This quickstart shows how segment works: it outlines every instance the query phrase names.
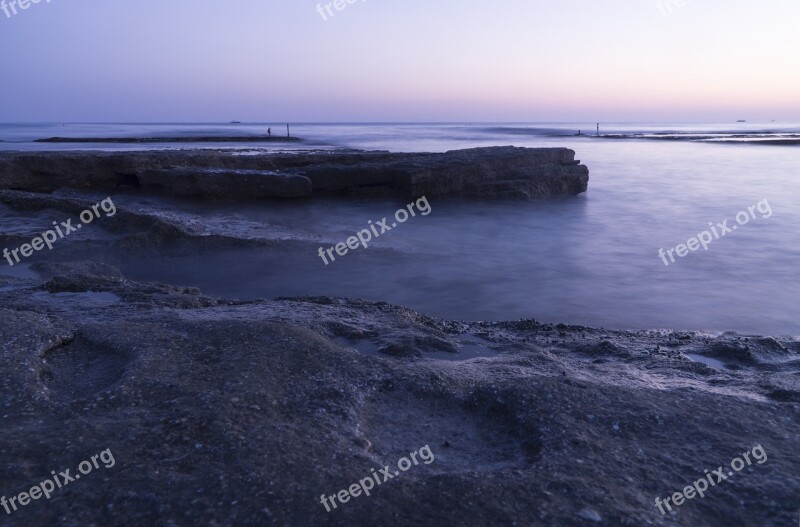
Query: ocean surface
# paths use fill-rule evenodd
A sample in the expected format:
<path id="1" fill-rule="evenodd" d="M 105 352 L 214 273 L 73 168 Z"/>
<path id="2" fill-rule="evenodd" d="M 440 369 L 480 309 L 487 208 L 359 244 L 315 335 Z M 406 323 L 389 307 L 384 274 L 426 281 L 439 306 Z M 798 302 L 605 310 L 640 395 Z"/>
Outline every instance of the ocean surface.
<path id="1" fill-rule="evenodd" d="M 589 192 L 575 198 L 548 202 L 467 202 L 430 199 L 431 214 L 416 217 L 380 237 L 371 249 L 354 251 L 326 267 L 315 250 L 247 250 L 227 251 L 191 258 L 133 259 L 122 267 L 129 277 L 200 287 L 207 294 L 240 299 L 296 295 L 329 295 L 375 299 L 405 305 L 430 315 L 459 320 L 512 320 L 531 317 L 541 321 L 632 329 L 686 329 L 800 336 L 800 147 L 757 144 L 765 137 L 799 137 L 800 123 L 764 123 L 647 124 L 601 123 L 600 134 L 625 136 L 629 139 L 596 138 L 596 123 L 552 124 L 292 124 L 291 135 L 303 138 L 302 143 L 261 145 L 249 143 L 157 145 L 166 148 L 236 148 L 245 156 L 248 152 L 349 148 L 398 151 L 442 151 L 480 146 L 570 147 L 590 170 Z M 210 204 L 195 201 L 121 196 L 114 199 L 205 222 L 220 230 L 239 235 L 278 228 L 301 231 L 327 248 L 406 205 L 392 200 L 341 202 Z M 40 144 L 31 140 L 55 136 L 84 137 L 225 136 L 285 133 L 285 123 L 256 124 L 0 125 L 0 150 L 133 150 L 154 147 L 141 145 Z M 737 229 L 666 266 L 660 255 L 725 220 Z M 0 214 L 0 232 L 19 229 L 20 215 Z M 750 216 L 746 224 L 738 225 L 735 218 L 741 211 Z"/>

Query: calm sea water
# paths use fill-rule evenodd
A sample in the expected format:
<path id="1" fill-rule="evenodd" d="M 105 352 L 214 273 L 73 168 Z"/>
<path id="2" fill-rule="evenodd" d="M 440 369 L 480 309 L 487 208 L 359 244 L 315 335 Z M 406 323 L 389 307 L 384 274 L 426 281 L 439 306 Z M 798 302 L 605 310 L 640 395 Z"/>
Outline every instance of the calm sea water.
<path id="1" fill-rule="evenodd" d="M 371 298 L 406 305 L 432 315 L 454 319 L 503 320 L 532 317 L 539 320 L 619 328 L 670 328 L 800 335 L 798 268 L 800 263 L 800 147 L 670 141 L 608 140 L 573 136 L 577 131 L 594 132 L 594 123 L 517 125 L 462 124 L 446 125 L 293 125 L 292 133 L 306 140 L 300 148 L 357 148 L 402 151 L 434 151 L 492 145 L 572 147 L 591 173 L 588 193 L 572 199 L 527 203 L 471 203 L 431 200 L 432 214 L 416 217 L 380 238 L 374 247 L 393 250 L 360 250 L 325 267 L 315 250 L 247 251 L 215 254 L 189 260 L 130 262 L 125 270 L 131 277 L 200 286 L 207 294 L 244 298 L 310 294 Z M 204 218 L 233 232 L 269 224 L 299 229 L 327 240 L 342 241 L 373 221 L 390 215 L 405 203 L 393 201 L 343 202 L 327 201 L 289 205 L 214 205 L 172 200 L 151 200 L 150 207 Z M 1 149 L 87 149 L 87 145 L 40 145 L 28 142 L 34 138 L 61 135 L 106 136 L 262 133 L 270 125 L 277 134 L 281 124 L 257 125 L 0 125 L 0 141 Z M 754 220 L 711 244 L 708 251 L 693 252 L 667 267 L 658 256 L 659 248 L 670 249 L 708 228 L 709 222 L 721 222 L 763 200 L 768 200 L 773 216 Z M 602 124 L 603 133 L 799 133 L 797 123 L 657 124 Z M 105 145 L 103 150 L 131 148 Z"/>

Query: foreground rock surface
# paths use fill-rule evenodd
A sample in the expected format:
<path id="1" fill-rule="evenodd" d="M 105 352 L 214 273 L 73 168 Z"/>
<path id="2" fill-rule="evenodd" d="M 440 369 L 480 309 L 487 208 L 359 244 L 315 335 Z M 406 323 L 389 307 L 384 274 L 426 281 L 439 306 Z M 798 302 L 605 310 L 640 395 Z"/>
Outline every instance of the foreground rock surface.
<path id="1" fill-rule="evenodd" d="M 416 154 L 368 152 L 238 155 L 229 151 L 160 151 L 113 153 L 84 152 L 74 153 L 0 153 L 0 189 L 51 192 L 60 188 L 92 189 L 113 191 L 137 189 L 181 196 L 193 196 L 226 200 L 269 198 L 308 198 L 313 196 L 334 195 L 428 197 L 450 196 L 495 199 L 535 199 L 571 196 L 587 191 L 589 169 L 575 160 L 575 152 L 565 148 L 490 147 L 453 151 L 441 154 Z"/>
<path id="2" fill-rule="evenodd" d="M 419 525 L 617 526 L 796 525 L 796 496 L 800 487 L 800 343 L 797 339 L 657 331 L 626 332 L 525 321 L 477 323 L 438 320 L 386 303 L 323 297 L 244 301 L 207 297 L 194 288 L 132 280 L 112 264 L 144 255 L 153 265 L 174 266 L 173 254 L 211 257 L 222 248 L 235 247 L 240 258 L 293 246 L 313 254 L 320 242 L 313 234 L 261 223 L 253 236 L 213 219 L 144 205 L 136 193 L 113 194 L 117 212 L 80 237 L 67 239 L 0 275 L 0 496 L 15 497 L 48 478 L 52 471 L 76 474 L 79 463 L 110 449 L 116 465 L 97 469 L 53 493 L 8 513 L 0 506 L 3 526 L 91 525 L 106 526 Z M 75 217 L 106 193 L 0 190 L 0 206 L 13 210 L 0 238 L 5 247 L 18 247 L 54 220 Z M 763 446 L 767 461 L 749 466 L 663 517 L 655 504 L 756 446 Z M 435 461 L 415 466 L 327 513 L 319 497 L 334 495 L 387 466 L 396 471 L 398 460 L 428 444 Z M 98 170 L 88 181 L 117 185 L 120 172 Z M 32 180 L 38 186 L 53 177 L 42 165 Z M 229 167 L 227 178 L 261 168 Z"/>
<path id="3" fill-rule="evenodd" d="M 3 525 L 238 525 L 422 525 L 631 526 L 666 525 L 794 526 L 800 480 L 800 385 L 800 342 L 788 339 L 651 331 L 627 332 L 527 322 L 471 323 L 440 321 L 384 303 L 328 298 L 303 298 L 240 302 L 205 297 L 198 290 L 129 281 L 117 269 L 96 263 L 70 262 L 37 264 L 38 278 L 0 278 L 0 369 L 3 411 L 0 432 L 0 493 L 8 497 L 30 489 L 54 471 L 62 471 L 110 448 L 117 465 L 98 469 L 52 494 L 3 517 Z M 665 517 L 660 514 L 653 501 L 673 494 L 756 445 L 761 443 L 769 460 L 748 467 Z M 328 513 L 320 502 L 320 494 L 332 495 L 416 450 L 429 444 L 436 461 L 418 465 Z"/>

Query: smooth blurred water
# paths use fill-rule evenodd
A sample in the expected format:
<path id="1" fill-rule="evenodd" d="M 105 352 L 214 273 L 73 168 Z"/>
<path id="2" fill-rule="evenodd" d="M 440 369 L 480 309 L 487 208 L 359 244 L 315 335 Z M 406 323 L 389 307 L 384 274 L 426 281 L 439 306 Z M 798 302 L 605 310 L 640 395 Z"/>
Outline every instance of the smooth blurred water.
<path id="1" fill-rule="evenodd" d="M 588 193 L 575 198 L 548 202 L 467 202 L 431 200 L 432 214 L 417 217 L 381 237 L 374 246 L 398 251 L 358 250 L 325 267 L 315 251 L 252 250 L 208 255 L 200 259 L 130 263 L 125 271 L 132 276 L 200 286 L 207 294 L 244 298 L 286 295 L 331 295 L 368 298 L 406 305 L 432 315 L 454 319 L 505 320 L 531 317 L 547 321 L 620 328 L 670 328 L 800 335 L 798 268 L 800 261 L 800 147 L 791 147 L 638 140 L 615 141 L 556 135 L 569 133 L 573 125 L 320 125 L 296 126 L 296 132 L 318 147 L 329 146 L 408 151 L 435 151 L 484 145 L 565 146 L 574 149 L 591 173 Z M 343 241 L 372 221 L 391 214 L 405 203 L 390 201 L 355 202 L 321 201 L 293 204 L 216 205 L 164 201 L 160 206 L 198 215 L 236 229 L 238 224 L 276 224 L 303 230 L 330 240 Z M 693 252 L 666 268 L 657 250 L 675 247 L 707 228 L 709 222 L 722 222 L 766 198 L 774 215 L 753 221 L 712 244 L 708 251 Z M 616 125 L 617 130 L 675 130 L 679 125 Z M 686 133 L 723 129 L 723 124 L 683 126 Z M 729 130 L 764 130 L 765 124 L 738 124 Z M 780 131 L 796 131 L 795 125 L 781 125 Z"/>

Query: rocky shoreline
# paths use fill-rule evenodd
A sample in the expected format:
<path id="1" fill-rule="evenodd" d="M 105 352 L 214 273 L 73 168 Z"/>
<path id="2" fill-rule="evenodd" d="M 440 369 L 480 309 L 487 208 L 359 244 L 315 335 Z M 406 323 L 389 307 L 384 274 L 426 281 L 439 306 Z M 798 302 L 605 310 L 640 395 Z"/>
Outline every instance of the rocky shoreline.
<path id="1" fill-rule="evenodd" d="M 222 200 L 308 198 L 319 196 L 337 196 L 464 197 L 484 199 L 539 199 L 577 195 L 588 190 L 589 169 L 575 160 L 575 152 L 565 148 L 490 147 L 453 151 L 441 154 L 370 152 L 321 152 L 282 154 L 239 155 L 230 151 L 158 151 L 111 153 L 84 152 L 76 153 L 0 153 L 0 188 L 38 192 L 50 192 L 63 187 L 99 190 L 141 190 L 179 196 Z"/>
<path id="2" fill-rule="evenodd" d="M 209 224 L 133 207 L 120 198 L 114 215 L 97 224 L 104 234 L 76 240 L 0 276 L 0 367 L 3 391 L 0 436 L 0 494 L 11 496 L 30 489 L 53 471 L 73 467 L 92 454 L 111 449 L 117 462 L 9 515 L 0 509 L 3 525 L 424 525 L 615 526 L 794 525 L 800 481 L 800 341 L 796 338 L 656 330 L 616 331 L 535 321 L 477 322 L 443 320 L 384 302 L 326 297 L 244 300 L 207 296 L 200 289 L 131 279 L 112 263 L 145 252 L 167 264 L 173 251 L 200 255 L 224 247 L 278 249 L 290 244 L 314 246 L 319 241 L 276 229 L 255 238 L 234 236 Z M 437 154 L 309 153 L 240 157 L 224 152 L 148 152 L 117 154 L 0 154 L 0 203 L 22 215 L 75 216 L 103 192 L 144 192 L 229 200 L 276 197 L 277 185 L 258 197 L 235 190 L 240 183 L 252 192 L 260 173 L 278 172 L 309 180 L 312 196 L 434 195 L 472 198 L 484 187 L 490 199 L 562 197 L 585 191 L 588 172 L 567 149 L 498 149 Z M 665 516 L 657 510 L 654 499 L 668 497 L 759 443 L 768 457 Z M 328 512 L 319 499 L 345 488 L 428 444 L 435 458 Z M 0 241 L 5 247 L 31 240 L 28 233 L 2 231 Z"/>
<path id="3" fill-rule="evenodd" d="M 800 410 L 797 380 L 800 346 L 797 340 L 660 331 L 625 332 L 523 321 L 495 323 L 444 321 L 384 303 L 321 297 L 242 302 L 204 297 L 200 291 L 127 280 L 117 269 L 96 264 L 77 262 L 36 266 L 41 278 L 15 279 L 0 276 L 3 407 L 1 488 L 7 493 L 23 491 L 52 470 L 74 465 L 89 454 L 111 448 L 118 464 L 69 486 L 47 503 L 35 503 L 3 519 L 6 525 L 50 525 L 67 515 L 75 525 L 374 525 L 380 522 L 425 525 L 789 525 L 795 520 Z M 756 444 L 762 444 L 769 459 L 709 491 L 708 497 L 662 517 L 653 500 L 671 494 Z M 429 445 L 436 461 L 413 469 L 365 496 L 327 513 L 319 496 L 341 489 L 425 445 Z M 716 360 L 722 367 L 712 367 L 689 356 Z"/>

